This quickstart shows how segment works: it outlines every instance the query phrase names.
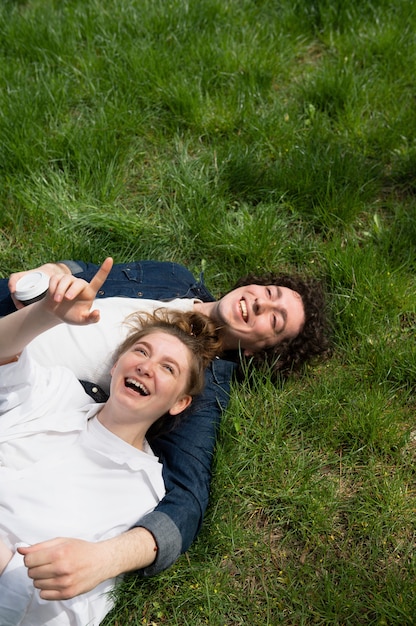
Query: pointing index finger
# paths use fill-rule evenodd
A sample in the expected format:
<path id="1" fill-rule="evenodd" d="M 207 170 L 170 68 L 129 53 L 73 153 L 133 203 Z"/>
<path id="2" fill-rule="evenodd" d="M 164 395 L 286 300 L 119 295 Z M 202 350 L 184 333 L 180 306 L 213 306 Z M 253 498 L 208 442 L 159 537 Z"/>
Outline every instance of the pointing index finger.
<path id="1" fill-rule="evenodd" d="M 104 261 L 95 275 L 92 279 L 90 283 L 90 287 L 97 293 L 100 288 L 104 283 L 108 276 L 112 268 L 113 264 L 113 260 L 111 257 L 107 257 Z"/>

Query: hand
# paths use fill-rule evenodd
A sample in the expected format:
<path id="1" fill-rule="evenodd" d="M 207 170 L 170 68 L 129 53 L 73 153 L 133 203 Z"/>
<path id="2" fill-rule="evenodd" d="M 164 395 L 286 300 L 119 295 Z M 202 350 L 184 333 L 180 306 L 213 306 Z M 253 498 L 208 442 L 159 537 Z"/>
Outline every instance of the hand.
<path id="1" fill-rule="evenodd" d="M 98 291 L 108 276 L 114 262 L 109 256 L 103 263 L 93 278 L 89 283 L 72 275 L 62 274 L 55 274 L 51 277 L 48 291 L 44 299 L 39 305 L 66 323 L 78 325 L 83 325 L 97 322 L 99 319 L 99 310 L 90 311 L 91 307 Z"/>
<path id="2" fill-rule="evenodd" d="M 105 557 L 107 551 L 105 542 L 94 543 L 77 539 L 65 538 L 57 538 L 37 544 L 28 547 L 17 547 L 18 552 L 24 556 L 24 562 L 28 570 L 28 576 L 33 579 L 35 587 L 40 590 L 40 597 L 46 600 L 65 600 L 89 591 L 105 580 L 112 577 L 112 573 L 107 571 L 105 565 L 106 561 Z"/>
<path id="3" fill-rule="evenodd" d="M 34 338 L 62 322 L 73 324 L 84 325 L 97 322 L 100 316 L 98 309 L 91 311 L 92 304 L 98 290 L 106 279 L 112 267 L 113 262 L 112 258 L 107 258 L 93 278 L 90 283 L 76 278 L 72 275 L 55 275 L 51 277 L 48 291 L 44 298 L 11 314 L 0 318 L 0 364 L 11 363 Z"/>
<path id="4" fill-rule="evenodd" d="M 132 571 L 146 567 L 153 563 L 157 553 L 157 549 L 153 533 L 142 527 L 135 527 L 112 538 L 95 543 L 71 538 L 57 538 L 30 546 L 17 548 L 18 552 L 24 556 L 24 562 L 28 570 L 29 577 L 33 579 L 35 588 L 39 588 L 41 597 L 46 600 L 61 600 L 68 599 L 92 589 L 102 582 L 126 572 Z"/>
<path id="5" fill-rule="evenodd" d="M 17 309 L 23 308 L 24 305 L 15 297 L 16 285 L 19 279 L 28 274 L 34 271 L 40 271 L 51 277 L 55 275 L 70 275 L 71 273 L 69 269 L 65 264 L 59 263 L 48 263 L 35 268 L 30 270 L 12 273 L 9 278 L 8 287 L 13 301 Z"/>

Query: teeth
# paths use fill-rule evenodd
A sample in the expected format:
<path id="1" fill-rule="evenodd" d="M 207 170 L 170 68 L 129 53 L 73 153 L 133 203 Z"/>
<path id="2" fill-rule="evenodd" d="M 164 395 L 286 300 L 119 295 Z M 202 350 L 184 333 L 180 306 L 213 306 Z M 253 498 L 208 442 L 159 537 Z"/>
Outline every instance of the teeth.
<path id="1" fill-rule="evenodd" d="M 245 300 L 241 299 L 240 302 L 240 306 L 242 314 L 243 319 L 246 323 L 248 319 L 248 315 L 247 306 Z"/>
<path id="2" fill-rule="evenodd" d="M 143 396 L 147 396 L 151 394 L 150 393 L 149 391 L 143 384 L 136 380 L 132 378 L 127 378 L 126 381 L 126 386 L 127 386 L 134 389 Z"/>

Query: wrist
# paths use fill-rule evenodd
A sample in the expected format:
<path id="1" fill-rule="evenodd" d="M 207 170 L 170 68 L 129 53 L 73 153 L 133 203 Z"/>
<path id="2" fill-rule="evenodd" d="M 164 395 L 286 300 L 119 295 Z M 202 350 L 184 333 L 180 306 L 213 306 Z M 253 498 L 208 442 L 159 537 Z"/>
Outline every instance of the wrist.
<path id="1" fill-rule="evenodd" d="M 58 262 L 54 265 L 58 266 L 63 269 L 66 274 L 71 274 L 75 275 L 83 272 L 83 267 L 78 263 L 74 261 L 65 259 Z"/>
<path id="2" fill-rule="evenodd" d="M 53 264 L 53 265 L 59 269 L 61 274 L 62 273 L 67 275 L 71 275 L 73 272 L 72 273 L 71 268 L 68 264 L 66 264 L 70 262 L 60 261 Z"/>

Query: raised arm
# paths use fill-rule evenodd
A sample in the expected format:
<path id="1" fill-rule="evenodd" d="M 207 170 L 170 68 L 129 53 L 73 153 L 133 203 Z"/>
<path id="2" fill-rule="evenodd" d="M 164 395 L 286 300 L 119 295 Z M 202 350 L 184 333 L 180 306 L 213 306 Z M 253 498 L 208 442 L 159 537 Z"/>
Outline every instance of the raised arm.
<path id="1" fill-rule="evenodd" d="M 113 263 L 111 258 L 107 258 L 89 283 L 72 275 L 60 274 L 51 277 L 47 294 L 44 299 L 0 319 L 0 365 L 15 359 L 27 344 L 40 334 L 62 322 L 84 325 L 97 322 L 99 318 L 99 312 L 95 310 L 91 311 L 92 304 L 98 290 L 107 278 Z"/>

